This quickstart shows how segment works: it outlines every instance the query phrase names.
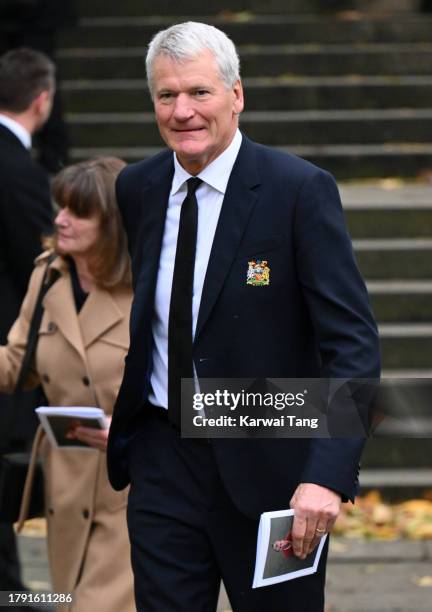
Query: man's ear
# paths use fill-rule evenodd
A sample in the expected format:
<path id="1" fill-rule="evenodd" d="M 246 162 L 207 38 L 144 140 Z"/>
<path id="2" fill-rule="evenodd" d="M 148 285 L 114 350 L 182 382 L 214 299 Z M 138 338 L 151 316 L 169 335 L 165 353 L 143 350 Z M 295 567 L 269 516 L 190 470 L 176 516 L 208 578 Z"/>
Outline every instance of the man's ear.
<path id="1" fill-rule="evenodd" d="M 233 105 L 234 114 L 238 115 L 243 111 L 244 105 L 244 99 L 242 83 L 239 78 L 236 82 L 233 87 L 234 100 Z"/>
<path id="2" fill-rule="evenodd" d="M 38 96 L 34 98 L 31 104 L 31 108 L 37 115 L 44 114 L 45 109 L 50 105 L 52 96 L 48 90 L 43 90 Z"/>
<path id="3" fill-rule="evenodd" d="M 35 131 L 39 130 L 44 124 L 47 120 L 50 115 L 52 108 L 53 103 L 54 91 L 50 90 L 44 90 L 34 99 L 30 106 L 30 109 L 33 122 L 33 127 Z"/>

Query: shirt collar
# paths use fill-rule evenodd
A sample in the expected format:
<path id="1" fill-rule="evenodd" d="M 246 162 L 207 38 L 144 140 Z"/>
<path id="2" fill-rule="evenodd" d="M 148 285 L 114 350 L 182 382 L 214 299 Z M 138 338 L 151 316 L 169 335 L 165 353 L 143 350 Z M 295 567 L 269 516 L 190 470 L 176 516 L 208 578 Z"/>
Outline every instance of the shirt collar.
<path id="1" fill-rule="evenodd" d="M 233 139 L 228 147 L 215 159 L 197 175 L 204 182 L 223 194 L 225 194 L 226 189 L 229 178 L 240 148 L 242 140 L 241 132 L 237 129 Z M 179 163 L 174 153 L 174 175 L 172 183 L 171 195 L 177 193 L 184 184 L 191 176 Z"/>
<path id="2" fill-rule="evenodd" d="M 31 149 L 32 142 L 30 133 L 19 123 L 11 118 L 7 116 L 0 113 L 0 124 L 4 126 L 10 130 L 20 141 L 26 149 Z"/>

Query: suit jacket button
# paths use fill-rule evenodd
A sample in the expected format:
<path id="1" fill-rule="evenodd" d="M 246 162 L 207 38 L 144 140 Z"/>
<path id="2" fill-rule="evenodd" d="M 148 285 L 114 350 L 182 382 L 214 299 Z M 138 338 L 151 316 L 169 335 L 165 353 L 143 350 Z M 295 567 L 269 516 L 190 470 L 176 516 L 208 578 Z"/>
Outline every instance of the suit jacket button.
<path id="1" fill-rule="evenodd" d="M 53 322 L 49 322 L 47 328 L 48 332 L 55 332 L 57 329 L 57 325 Z"/>
<path id="2" fill-rule="evenodd" d="M 82 515 L 84 519 L 88 519 L 90 515 L 90 513 L 88 509 L 87 508 L 82 511 Z"/>
<path id="3" fill-rule="evenodd" d="M 85 386 L 89 386 L 90 384 L 90 379 L 86 376 L 85 375 L 82 379 L 82 381 Z"/>
<path id="4" fill-rule="evenodd" d="M 43 374 L 42 379 L 45 383 L 49 383 L 50 382 L 50 378 L 47 374 Z"/>
<path id="5" fill-rule="evenodd" d="M 48 508 L 48 513 L 50 516 L 54 515 L 54 509 L 51 507 Z"/>

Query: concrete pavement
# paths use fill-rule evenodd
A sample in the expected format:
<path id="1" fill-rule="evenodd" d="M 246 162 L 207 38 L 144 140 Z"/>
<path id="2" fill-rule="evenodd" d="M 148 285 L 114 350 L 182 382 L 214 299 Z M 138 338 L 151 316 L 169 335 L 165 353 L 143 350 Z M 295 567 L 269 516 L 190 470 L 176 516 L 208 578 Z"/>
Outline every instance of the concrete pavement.
<path id="1" fill-rule="evenodd" d="M 424 612 L 432 610 L 432 541 L 411 541 L 405 540 L 389 541 L 365 541 L 334 537 L 331 542 L 328 569 L 326 605 L 326 612 Z M 50 589 L 49 574 L 46 553 L 45 538 L 40 535 L 19 535 L 19 546 L 24 579 L 31 589 L 41 591 Z M 219 603 L 218 612 L 228 612 L 230 608 L 226 593 L 222 590 Z"/>

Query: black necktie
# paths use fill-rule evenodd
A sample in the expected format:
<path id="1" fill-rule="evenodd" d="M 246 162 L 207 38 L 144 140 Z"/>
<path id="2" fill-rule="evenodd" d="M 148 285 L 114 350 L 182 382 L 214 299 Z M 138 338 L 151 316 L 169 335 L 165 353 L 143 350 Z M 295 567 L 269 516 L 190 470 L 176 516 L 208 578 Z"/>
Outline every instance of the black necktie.
<path id="1" fill-rule="evenodd" d="M 195 177 L 187 180 L 187 194 L 182 204 L 180 217 L 169 314 L 168 337 L 168 412 L 169 420 L 177 426 L 181 427 L 181 378 L 193 379 L 193 365 L 192 310 L 193 285 L 198 222 L 198 206 L 195 193 L 202 181 Z"/>

